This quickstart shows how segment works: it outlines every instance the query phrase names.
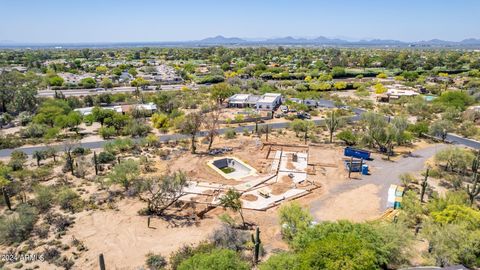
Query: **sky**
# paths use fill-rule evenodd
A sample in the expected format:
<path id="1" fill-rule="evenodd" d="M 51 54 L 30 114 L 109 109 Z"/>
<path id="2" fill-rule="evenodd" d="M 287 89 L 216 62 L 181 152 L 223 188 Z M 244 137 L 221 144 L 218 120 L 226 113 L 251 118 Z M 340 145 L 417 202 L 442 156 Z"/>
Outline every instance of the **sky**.
<path id="1" fill-rule="evenodd" d="M 0 0 L 0 42 L 35 43 L 118 42 L 184 41 L 201 39 L 218 35 L 229 37 L 254 38 L 267 38 L 288 36 L 299 37 L 314 37 L 321 36 L 355 39 L 369 39 L 376 38 L 409 41 L 429 40 L 434 38 L 457 41 L 467 38 L 480 38 L 480 0 L 474 0 L 236 0 L 92 0 Z"/>

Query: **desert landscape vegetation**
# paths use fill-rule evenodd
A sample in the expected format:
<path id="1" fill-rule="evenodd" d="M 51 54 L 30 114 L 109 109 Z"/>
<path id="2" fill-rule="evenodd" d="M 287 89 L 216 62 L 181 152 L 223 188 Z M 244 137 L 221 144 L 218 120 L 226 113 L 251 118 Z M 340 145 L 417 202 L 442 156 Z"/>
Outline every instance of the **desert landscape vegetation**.
<path id="1" fill-rule="evenodd" d="M 441 42 L 352 41 L 291 38 L 253 41 L 219 36 L 203 40 L 168 44 L 109 44 L 52 46 L 47 44 L 0 46 L 0 269 L 198 269 L 258 269 L 262 270 L 299 269 L 357 270 L 370 269 L 478 269 L 480 265 L 480 131 L 480 51 L 476 40 L 449 43 Z"/>

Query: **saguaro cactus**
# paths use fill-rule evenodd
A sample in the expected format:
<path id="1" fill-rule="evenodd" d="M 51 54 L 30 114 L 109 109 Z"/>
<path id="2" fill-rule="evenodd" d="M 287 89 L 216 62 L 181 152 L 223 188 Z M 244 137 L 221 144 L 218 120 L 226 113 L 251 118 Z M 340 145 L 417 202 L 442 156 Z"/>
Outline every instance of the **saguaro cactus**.
<path id="1" fill-rule="evenodd" d="M 421 184 L 421 198 L 420 196 L 421 202 L 424 202 L 424 197 L 428 184 L 427 180 L 428 182 L 429 173 L 429 169 L 427 168 L 425 175 L 425 177 L 422 183 Z"/>
<path id="2" fill-rule="evenodd" d="M 256 229 L 255 235 L 253 234 L 251 235 L 253 244 L 254 244 L 254 263 L 257 264 L 259 260 L 260 246 L 261 242 L 260 237 L 260 231 L 258 227 Z"/>
<path id="3" fill-rule="evenodd" d="M 99 262 L 100 270 L 104 270 L 106 269 L 105 264 L 103 253 L 102 252 L 99 256 Z"/>
<path id="4" fill-rule="evenodd" d="M 477 183 L 479 182 L 478 175 L 478 169 L 480 164 L 479 159 L 480 151 L 477 155 L 477 157 L 473 160 L 471 169 L 473 173 L 472 178 L 472 185 L 467 185 L 466 190 L 469 196 L 470 204 L 473 205 L 475 199 L 480 193 L 480 185 Z"/>
<path id="5" fill-rule="evenodd" d="M 96 152 L 94 150 L 94 154 L 93 158 L 95 170 L 95 175 L 98 175 L 98 160 Z"/>
<path id="6" fill-rule="evenodd" d="M 71 172 L 72 175 L 74 175 L 74 168 L 75 164 L 74 163 L 74 159 L 72 155 L 70 150 L 69 150 L 67 151 L 66 152 L 66 159 L 67 167 Z"/>
<path id="7" fill-rule="evenodd" d="M 269 125 L 267 123 L 266 128 L 266 141 L 268 142 L 269 129 Z"/>
<path id="8" fill-rule="evenodd" d="M 4 188 L 2 188 L 2 190 L 5 202 L 9 210 L 12 210 L 11 205 L 10 198 L 7 190 L 4 186 Z"/>

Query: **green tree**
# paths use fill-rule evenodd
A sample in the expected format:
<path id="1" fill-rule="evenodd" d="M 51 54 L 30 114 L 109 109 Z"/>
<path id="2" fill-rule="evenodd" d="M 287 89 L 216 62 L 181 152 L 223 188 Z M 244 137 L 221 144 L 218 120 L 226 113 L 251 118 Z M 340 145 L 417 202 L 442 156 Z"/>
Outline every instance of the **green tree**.
<path id="1" fill-rule="evenodd" d="M 300 204 L 295 202 L 283 205 L 279 210 L 279 214 L 280 222 L 282 230 L 282 235 L 286 240 L 290 241 L 294 238 L 297 233 L 305 230 L 312 224 L 313 218 L 310 214 L 308 209 L 304 209 Z"/>
<path id="2" fill-rule="evenodd" d="M 224 195 L 220 197 L 220 205 L 224 207 L 225 208 L 230 209 L 235 212 L 239 213 L 242 220 L 242 225 L 245 226 L 245 220 L 243 214 L 241 197 L 241 193 L 232 188 L 230 188 Z"/>
<path id="3" fill-rule="evenodd" d="M 102 88 L 109 89 L 113 87 L 113 83 L 111 79 L 107 78 L 103 78 L 100 84 Z"/>
<path id="4" fill-rule="evenodd" d="M 331 73 L 332 77 L 335 78 L 344 77 L 346 74 L 345 68 L 343 67 L 335 66 L 337 67 L 333 67 Z"/>
<path id="5" fill-rule="evenodd" d="M 235 251 L 223 249 L 215 249 L 208 253 L 202 253 L 196 254 L 189 258 L 184 261 L 179 265 L 178 270 L 202 269 L 203 270 L 246 270 L 250 269 L 250 268 L 247 262 L 243 261 L 240 257 Z"/>
<path id="6" fill-rule="evenodd" d="M 236 93 L 238 93 L 240 89 L 236 87 L 234 87 L 227 83 L 219 83 L 214 85 L 213 85 L 210 90 L 212 99 L 216 101 L 217 103 L 221 104 L 225 101 L 224 100 L 228 98 Z"/>
<path id="7" fill-rule="evenodd" d="M 447 107 L 452 107 L 458 109 L 462 111 L 464 110 L 466 106 L 470 105 L 474 102 L 473 98 L 463 91 L 447 91 L 443 93 L 439 97 L 434 100 L 434 103 L 438 103 L 443 105 Z"/>
<path id="8" fill-rule="evenodd" d="M 289 125 L 290 128 L 295 132 L 297 137 L 298 137 L 299 133 L 302 132 L 306 132 L 311 125 L 307 121 L 299 119 L 294 119 Z"/>
<path id="9" fill-rule="evenodd" d="M 382 84 L 380 83 L 378 83 L 374 85 L 374 89 L 376 94 L 382 94 L 387 92 L 387 88 Z"/>
<path id="10" fill-rule="evenodd" d="M 147 202 L 147 210 L 149 214 L 153 214 L 162 215 L 166 209 L 177 202 L 184 194 L 183 189 L 187 184 L 188 180 L 186 174 L 180 171 L 172 174 L 148 178 L 137 181 L 140 200 Z"/>
<path id="11" fill-rule="evenodd" d="M 97 83 L 96 83 L 95 79 L 94 79 L 90 77 L 86 78 L 81 79 L 79 84 L 83 87 L 88 89 L 92 88 L 95 88 Z"/>
<path id="12" fill-rule="evenodd" d="M 132 68 L 129 69 L 128 72 L 131 76 L 136 77 L 138 73 L 136 69 L 132 67 Z"/>
<path id="13" fill-rule="evenodd" d="M 338 90 L 343 90 L 347 88 L 347 83 L 342 81 L 338 82 L 335 82 L 334 84 L 334 88 Z"/>
<path id="14" fill-rule="evenodd" d="M 98 74 L 106 74 L 108 72 L 108 68 L 105 66 L 98 66 L 95 68 L 95 72 Z"/>
<path id="15" fill-rule="evenodd" d="M 268 258 L 268 260 L 263 263 L 259 265 L 259 269 L 262 270 L 291 270 L 300 269 L 300 262 L 298 257 L 296 254 L 285 252 L 280 252 L 282 253 L 275 254 Z"/>
<path id="16" fill-rule="evenodd" d="M 315 269 L 338 270 L 338 269 L 347 270 L 378 269 L 377 261 L 375 252 L 372 247 L 368 246 L 363 239 L 353 233 L 346 233 L 341 235 L 337 234 L 330 234 L 320 240 L 314 242 L 299 254 L 299 260 L 301 263 L 300 269 Z"/>
<path id="17" fill-rule="evenodd" d="M 445 120 L 435 120 L 431 125 L 429 129 L 429 131 L 430 135 L 440 137 L 442 141 L 445 141 L 448 134 L 450 132 L 453 130 L 453 124 L 451 121 Z"/>
<path id="18" fill-rule="evenodd" d="M 344 142 L 349 146 L 352 146 L 356 144 L 358 140 L 358 136 L 350 130 L 345 130 L 340 132 L 339 132 L 336 137 L 340 140 Z"/>
<path id="19" fill-rule="evenodd" d="M 55 119 L 59 116 L 64 116 L 68 114 L 71 110 L 70 106 L 68 104 L 65 100 L 53 99 L 48 99 L 43 102 L 40 106 L 38 110 L 36 115 L 34 116 L 33 121 L 35 123 L 45 124 L 51 127 L 55 126 L 54 125 Z"/>
<path id="20" fill-rule="evenodd" d="M 107 176 L 110 182 L 121 185 L 124 189 L 126 191 L 131 187 L 134 182 L 138 177 L 140 170 L 138 162 L 132 159 L 128 159 L 121 162 L 115 165 Z"/>

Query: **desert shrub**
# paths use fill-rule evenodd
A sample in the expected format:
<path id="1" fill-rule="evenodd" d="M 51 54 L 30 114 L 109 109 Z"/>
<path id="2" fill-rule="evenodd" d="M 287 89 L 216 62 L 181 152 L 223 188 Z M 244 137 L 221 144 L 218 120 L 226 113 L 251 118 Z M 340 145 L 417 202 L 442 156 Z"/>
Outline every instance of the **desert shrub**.
<path id="1" fill-rule="evenodd" d="M 105 164 L 111 162 L 115 160 L 115 155 L 113 153 L 107 152 L 100 152 L 98 156 L 98 163 Z"/>
<path id="2" fill-rule="evenodd" d="M 77 156 L 81 156 L 89 153 L 90 151 L 89 149 L 82 147 L 76 147 L 72 150 L 72 154 L 76 155 Z"/>
<path id="3" fill-rule="evenodd" d="M 42 253 L 44 260 L 48 262 L 53 262 L 60 257 L 60 251 L 57 249 L 53 247 L 46 247 Z"/>
<path id="4" fill-rule="evenodd" d="M 44 212 L 48 211 L 51 208 L 54 196 L 52 189 L 48 187 L 41 185 L 37 185 L 34 189 L 35 194 L 35 198 L 32 203 L 36 206 L 39 211 Z"/>
<path id="5" fill-rule="evenodd" d="M 42 138 L 46 133 L 48 128 L 46 125 L 40 124 L 32 123 L 20 131 L 20 136 L 24 138 Z"/>
<path id="6" fill-rule="evenodd" d="M 16 213 L 9 216 L 0 218 L 0 243 L 6 244 L 19 243 L 27 239 L 32 231 L 38 215 L 38 211 L 33 207 L 29 206 L 25 204 L 22 204 L 17 207 Z"/>
<path id="7" fill-rule="evenodd" d="M 98 131 L 98 132 L 103 139 L 108 139 L 116 135 L 116 129 L 113 127 L 101 127 Z"/>
<path id="8" fill-rule="evenodd" d="M 232 139 L 236 137 L 236 131 L 232 128 L 230 128 L 226 130 L 224 135 L 226 139 Z"/>
<path id="9" fill-rule="evenodd" d="M 74 264 L 74 261 L 70 258 L 65 257 L 67 256 L 63 256 L 55 260 L 54 264 L 59 267 L 64 268 L 62 269 L 68 270 L 72 268 Z"/>
<path id="10" fill-rule="evenodd" d="M 232 250 L 237 251 L 241 250 L 244 245 L 249 239 L 249 234 L 244 231 L 237 230 L 229 226 L 225 225 L 214 231 L 211 239 L 213 244 L 218 248 L 223 248 Z"/>
<path id="11" fill-rule="evenodd" d="M 134 148 L 135 145 L 132 139 L 128 138 L 119 138 L 107 143 L 106 143 L 104 148 L 106 152 L 114 153 L 125 152 Z"/>
<path id="12" fill-rule="evenodd" d="M 48 238 L 50 226 L 47 224 L 42 224 L 42 225 L 35 227 L 33 231 L 35 235 L 37 235 L 40 239 L 44 239 Z"/>
<path id="13" fill-rule="evenodd" d="M 62 210 L 68 210 L 72 212 L 76 212 L 81 210 L 83 207 L 83 202 L 78 194 L 74 191 L 68 188 L 63 188 L 57 193 L 56 200 L 60 206 Z"/>
<path id="14" fill-rule="evenodd" d="M 299 257 L 294 254 L 285 252 L 282 252 L 271 256 L 268 260 L 263 263 L 259 265 L 259 269 L 262 270 L 273 270 L 294 269 L 298 269 L 300 264 L 298 258 Z"/>
<path id="15" fill-rule="evenodd" d="M 170 266 L 172 270 L 177 270 L 180 264 L 184 261 L 188 259 L 196 254 L 202 253 L 206 253 L 210 252 L 215 249 L 214 245 L 210 243 L 206 242 L 201 242 L 196 246 L 192 246 L 186 245 L 174 252 L 170 255 L 169 260 Z"/>
<path id="16" fill-rule="evenodd" d="M 336 137 L 340 140 L 344 141 L 346 145 L 352 146 L 356 144 L 358 140 L 358 136 L 350 130 L 345 130 L 338 133 Z"/>
<path id="17" fill-rule="evenodd" d="M 11 154 L 11 156 L 10 160 L 8 164 L 12 169 L 12 170 L 17 171 L 23 169 L 24 165 L 28 158 L 28 155 L 22 151 L 18 150 L 14 150 Z"/>
<path id="18" fill-rule="evenodd" d="M 182 262 L 177 269 L 182 270 L 198 269 L 207 270 L 245 270 L 250 269 L 249 264 L 241 259 L 239 255 L 235 251 L 224 249 L 215 249 L 210 252 L 206 253 L 200 253 L 196 254 Z"/>
<path id="19" fill-rule="evenodd" d="M 288 241 L 290 241 L 294 238 L 296 234 L 301 232 L 305 230 L 310 226 L 313 219 L 308 210 L 304 209 L 300 204 L 293 202 L 295 203 L 286 204 L 282 206 L 279 210 L 280 223 L 282 226 L 282 234 L 284 238 Z"/>
<path id="20" fill-rule="evenodd" d="M 124 127 L 123 132 L 124 135 L 129 135 L 135 137 L 145 136 L 151 131 L 151 127 L 148 125 L 144 123 L 137 121 L 131 121 L 127 124 L 128 125 Z"/>
<path id="21" fill-rule="evenodd" d="M 146 264 L 149 270 L 158 270 L 165 269 L 167 263 L 166 259 L 162 256 L 158 254 L 148 253 L 147 255 Z"/>

